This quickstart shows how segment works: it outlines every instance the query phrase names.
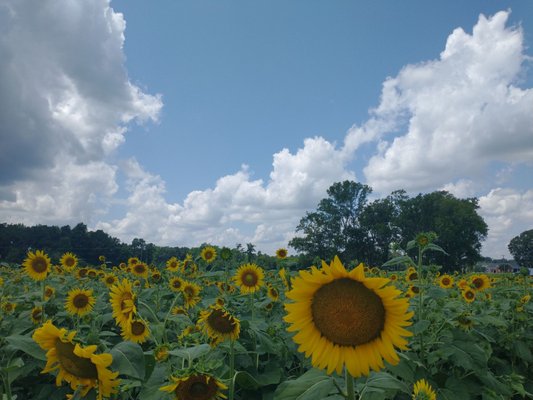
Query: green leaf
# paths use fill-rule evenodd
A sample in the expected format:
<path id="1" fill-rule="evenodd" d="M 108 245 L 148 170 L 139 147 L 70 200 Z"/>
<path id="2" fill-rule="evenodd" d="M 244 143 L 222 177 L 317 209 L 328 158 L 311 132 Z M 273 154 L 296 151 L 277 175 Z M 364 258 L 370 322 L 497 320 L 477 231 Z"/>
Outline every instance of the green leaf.
<path id="1" fill-rule="evenodd" d="M 274 400 L 323 400 L 334 388 L 334 384 L 333 380 L 330 376 L 326 375 L 324 371 L 315 369 L 311 369 L 297 379 L 285 381 L 279 385 L 274 394 Z"/>
<path id="2" fill-rule="evenodd" d="M 18 335 L 13 335 L 5 338 L 11 348 L 22 351 L 27 354 L 38 360 L 46 361 L 46 356 L 45 352 L 41 348 L 31 337 Z"/>
<path id="3" fill-rule="evenodd" d="M 382 265 L 382 267 L 393 266 L 393 265 L 404 264 L 414 264 L 413 260 L 409 256 L 406 255 L 393 258 Z"/>
<path id="4" fill-rule="evenodd" d="M 394 377 L 390 374 L 386 372 L 378 372 L 371 375 L 366 382 L 366 386 L 369 388 L 374 388 L 390 390 L 400 390 L 405 393 L 410 393 L 410 388 L 403 382 Z"/>
<path id="5" fill-rule="evenodd" d="M 199 345 L 187 348 L 181 349 L 175 349 L 169 352 L 169 354 L 181 357 L 189 360 L 189 362 L 206 354 L 211 350 L 211 347 L 207 344 L 204 343 Z"/>
<path id="6" fill-rule="evenodd" d="M 530 349 L 528 345 L 522 341 L 518 340 L 515 340 L 513 344 L 515 352 L 517 356 L 525 361 L 529 362 L 533 362 L 533 356 Z"/>
<path id="7" fill-rule="evenodd" d="M 428 250 L 437 251 L 447 255 L 449 254 L 443 249 L 439 246 L 435 244 L 431 243 L 429 243 L 423 250 L 424 252 Z"/>
<path id="8" fill-rule="evenodd" d="M 113 361 L 111 367 L 112 370 L 119 371 L 121 375 L 125 375 L 136 379 L 143 380 L 145 376 L 145 359 L 143 351 L 139 344 L 129 341 L 125 341 L 117 344 L 110 352 L 113 357 Z"/>
<path id="9" fill-rule="evenodd" d="M 258 375 L 252 375 L 245 371 L 238 371 L 236 375 L 235 381 L 237 385 L 245 389 L 249 389 L 253 390 L 257 389 L 261 387 L 279 383 L 281 379 L 281 371 L 278 369 L 274 369 L 263 373 Z"/>
<path id="10" fill-rule="evenodd" d="M 168 399 L 168 394 L 162 391 L 160 391 L 160 387 L 166 385 L 170 379 L 167 372 L 167 367 L 163 364 L 157 364 L 154 369 L 150 377 L 143 386 L 141 391 L 139 394 L 139 398 L 145 400 L 153 400 Z"/>
<path id="11" fill-rule="evenodd" d="M 427 330 L 427 329 L 431 324 L 431 322 L 427 320 L 420 320 L 413 324 L 411 331 L 416 335 L 417 334 L 419 334 Z"/>

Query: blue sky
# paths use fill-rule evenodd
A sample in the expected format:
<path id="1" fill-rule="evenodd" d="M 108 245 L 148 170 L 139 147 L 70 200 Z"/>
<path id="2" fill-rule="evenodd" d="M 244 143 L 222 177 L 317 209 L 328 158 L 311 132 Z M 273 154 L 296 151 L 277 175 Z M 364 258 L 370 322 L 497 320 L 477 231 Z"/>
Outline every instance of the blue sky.
<path id="1" fill-rule="evenodd" d="M 533 75 L 532 71 L 533 3 L 525 1 L 409 2 L 241 1 L 82 1 L 74 5 L 66 1 L 43 1 L 40 9 L 27 1 L 6 1 L 0 8 L 0 54 L 8 55 L 0 65 L 0 104 L 18 104 L 20 112 L 0 111 L 5 127 L 1 134 L 4 178 L 0 182 L 0 220 L 8 222 L 74 224 L 81 220 L 94 229 L 101 228 L 127 242 L 137 236 L 158 244 L 183 245 L 253 243 L 268 253 L 288 242 L 300 217 L 316 205 L 332 182 L 354 178 L 373 187 L 376 198 L 402 187 L 412 194 L 447 189 L 459 197 L 479 196 L 482 214 L 491 228 L 483 252 L 494 257 L 507 253 L 507 243 L 513 236 L 533 227 L 533 127 Z"/>

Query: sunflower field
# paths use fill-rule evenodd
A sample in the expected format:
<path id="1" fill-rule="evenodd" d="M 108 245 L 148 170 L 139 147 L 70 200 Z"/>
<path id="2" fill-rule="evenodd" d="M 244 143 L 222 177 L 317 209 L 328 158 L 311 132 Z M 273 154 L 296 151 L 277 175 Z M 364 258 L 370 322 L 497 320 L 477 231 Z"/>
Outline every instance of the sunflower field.
<path id="1" fill-rule="evenodd" d="M 54 261 L 43 251 L 30 251 L 20 265 L 0 263 L 0 396 L 1 400 L 80 399 L 204 400 L 225 399 L 292 400 L 473 399 L 514 399 L 533 398 L 533 325 L 532 278 L 526 275 L 470 273 L 440 274 L 437 267 L 423 265 L 425 251 L 443 251 L 425 239 L 410 244 L 418 253 L 418 257 L 401 256 L 378 268 L 336 258 L 304 270 L 289 268 L 286 249 L 278 249 L 275 267 L 265 268 L 252 262 L 235 263 L 230 249 L 207 246 L 181 260 L 173 256 L 163 265 L 149 265 L 134 257 L 116 266 L 107 265 L 103 257 L 92 265 L 82 264 L 75 254 L 69 253 Z"/>

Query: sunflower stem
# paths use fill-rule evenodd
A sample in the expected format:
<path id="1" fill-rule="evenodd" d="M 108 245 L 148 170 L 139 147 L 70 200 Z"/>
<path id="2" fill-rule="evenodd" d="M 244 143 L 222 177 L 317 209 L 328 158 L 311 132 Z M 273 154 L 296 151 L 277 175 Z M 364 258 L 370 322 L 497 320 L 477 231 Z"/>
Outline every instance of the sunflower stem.
<path id="1" fill-rule="evenodd" d="M 419 290 L 418 315 L 418 319 L 419 321 L 423 319 L 423 300 L 424 284 L 422 272 L 422 262 L 423 250 L 422 246 L 419 246 L 418 263 L 418 268 Z M 425 354 L 423 334 L 419 334 L 420 350 L 420 357 L 421 361 L 425 366 Z"/>
<path id="2" fill-rule="evenodd" d="M 349 400 L 355 400 L 354 381 L 353 377 L 351 375 L 348 371 L 349 370 L 345 369 L 346 393 L 346 399 Z"/>
<path id="3" fill-rule="evenodd" d="M 234 389 L 235 389 L 234 385 L 235 365 L 234 367 L 235 357 L 234 344 L 234 340 L 230 340 L 230 371 L 229 376 L 230 380 L 229 385 L 229 396 L 228 400 L 234 400 Z"/>

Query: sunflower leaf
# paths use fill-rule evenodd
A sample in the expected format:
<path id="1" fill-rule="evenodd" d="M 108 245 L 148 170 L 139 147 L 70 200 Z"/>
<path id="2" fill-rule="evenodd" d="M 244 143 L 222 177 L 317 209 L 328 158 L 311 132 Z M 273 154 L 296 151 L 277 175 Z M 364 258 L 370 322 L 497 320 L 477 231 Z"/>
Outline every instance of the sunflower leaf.
<path id="1" fill-rule="evenodd" d="M 143 380 L 145 376 L 145 359 L 143 351 L 139 344 L 128 341 L 120 342 L 109 352 L 113 356 L 113 360 L 111 368 L 119 371 L 121 375 L 125 375 L 139 380 Z"/>
<path id="2" fill-rule="evenodd" d="M 274 400 L 323 400 L 334 388 L 334 384 L 333 380 L 330 376 L 326 375 L 324 371 L 315 369 L 311 369 L 297 379 L 284 381 L 279 385 L 274 394 Z"/>
<path id="3" fill-rule="evenodd" d="M 19 335 L 14 335 L 4 338 L 11 347 L 16 350 L 19 350 L 29 355 L 38 360 L 46 361 L 46 355 L 44 351 L 40 347 L 31 337 Z"/>

